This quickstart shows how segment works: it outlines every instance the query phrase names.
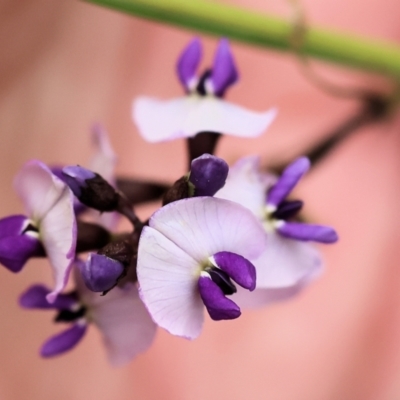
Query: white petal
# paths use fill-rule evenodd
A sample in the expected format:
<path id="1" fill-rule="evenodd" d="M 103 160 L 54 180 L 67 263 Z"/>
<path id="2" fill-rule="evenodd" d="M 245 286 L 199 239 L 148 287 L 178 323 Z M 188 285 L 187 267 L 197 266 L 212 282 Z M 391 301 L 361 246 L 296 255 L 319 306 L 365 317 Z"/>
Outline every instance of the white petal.
<path id="1" fill-rule="evenodd" d="M 202 263 L 217 252 L 224 251 L 233 252 L 251 260 L 259 256 L 265 248 L 266 242 L 266 236 L 262 225 L 249 210 L 236 203 L 226 200 L 209 197 L 198 197 L 186 199 L 171 203 L 157 211 L 150 219 L 149 225 L 163 234 L 198 262 Z"/>
<path id="2" fill-rule="evenodd" d="M 148 349 L 154 339 L 156 331 L 156 327 L 142 301 L 140 300 L 137 287 L 132 284 L 128 284 L 121 288 L 116 287 L 103 297 L 96 293 L 90 297 L 90 303 L 87 303 L 90 315 L 95 323 L 101 331 L 107 351 L 109 360 L 112 365 L 119 366 L 127 363 L 140 353 Z"/>
<path id="3" fill-rule="evenodd" d="M 154 321 L 172 334 L 192 339 L 198 336 L 202 328 L 204 307 L 197 288 L 197 283 L 200 272 L 200 265 L 181 249 L 156 230 L 146 226 L 141 235 L 138 252 L 137 273 L 140 286 L 140 294 Z"/>
<path id="4" fill-rule="evenodd" d="M 164 141 L 184 137 L 191 137 L 202 131 L 208 131 L 229 134 L 235 136 L 250 138 L 259 136 L 267 129 L 274 119 L 277 113 L 276 109 L 271 109 L 265 112 L 254 112 L 211 96 L 202 96 L 193 95 L 165 101 L 144 97 L 139 98 L 134 102 L 132 112 L 133 118 L 138 127 L 140 132 L 144 139 L 150 142 Z"/>

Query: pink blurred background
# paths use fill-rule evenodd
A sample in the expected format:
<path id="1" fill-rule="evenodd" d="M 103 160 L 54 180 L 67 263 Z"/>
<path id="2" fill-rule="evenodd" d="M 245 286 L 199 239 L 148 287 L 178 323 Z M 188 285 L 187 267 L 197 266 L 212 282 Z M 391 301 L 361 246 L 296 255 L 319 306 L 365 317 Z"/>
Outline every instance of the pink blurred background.
<path id="1" fill-rule="evenodd" d="M 94 327 L 74 352 L 52 360 L 39 359 L 38 350 L 43 341 L 58 330 L 48 313 L 23 311 L 17 305 L 17 297 L 30 283 L 51 281 L 49 269 L 43 261 L 32 261 L 18 277 L 0 267 L 0 400 L 7 400 L 156 399 L 190 400 L 194 399 L 349 400 L 395 400 L 400 398 L 400 235 L 399 120 L 395 116 L 391 121 L 360 131 L 334 152 L 300 185 L 299 192 L 306 201 L 306 212 L 319 222 L 334 225 L 342 238 L 337 245 L 323 248 L 327 267 L 324 275 L 295 300 L 255 311 L 245 311 L 239 320 L 217 323 L 207 320 L 201 337 L 193 342 L 171 336 L 160 329 L 153 347 L 126 367 L 114 369 L 108 366 L 100 336 Z M 176 58 L 193 33 L 144 21 L 88 4 L 63 0 L 0 0 L 0 133 L 2 140 L 0 151 L 1 216 L 22 212 L 22 207 L 12 189 L 12 178 L 26 160 L 36 158 L 49 162 L 85 164 L 91 155 L 89 128 L 94 121 L 102 121 L 109 130 L 112 142 L 120 158 L 118 173 L 172 181 L 185 171 L 184 141 L 153 145 L 147 144 L 140 137 L 130 118 L 131 100 L 141 94 L 166 98 L 182 94 L 173 70 Z M 353 112 L 358 104 L 352 101 L 334 98 L 312 86 L 299 72 L 294 56 L 256 49 L 233 43 L 242 79 L 228 94 L 230 100 L 256 110 L 279 106 L 279 116 L 268 133 L 256 140 L 224 138 L 217 152 L 231 163 L 241 155 L 261 153 L 264 164 L 290 158 Z M 400 41 L 399 13 L 400 7 L 398 0 L 304 0 L 303 4 L 312 23 L 394 41 Z M 342 84 L 378 86 L 377 79 L 317 64 L 322 75 Z M 254 9 L 290 16 L 285 1 L 237 0 L 231 2 Z M 206 60 L 211 60 L 217 40 L 204 37 Z"/>

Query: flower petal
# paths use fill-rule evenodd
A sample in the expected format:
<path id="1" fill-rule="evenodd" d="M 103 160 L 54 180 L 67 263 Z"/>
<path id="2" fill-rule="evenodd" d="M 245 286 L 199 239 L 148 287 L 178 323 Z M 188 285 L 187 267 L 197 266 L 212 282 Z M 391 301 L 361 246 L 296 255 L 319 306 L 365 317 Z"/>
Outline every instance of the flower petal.
<path id="1" fill-rule="evenodd" d="M 9 236 L 13 236 L 20 235 L 25 228 L 29 221 L 27 217 L 23 215 L 13 215 L 0 219 L 0 239 L 2 239 Z"/>
<path id="2" fill-rule="evenodd" d="M 196 73 L 197 69 L 202 57 L 202 49 L 201 42 L 199 38 L 195 37 L 185 48 L 182 52 L 178 60 L 177 64 L 176 69 L 179 79 L 184 87 L 188 90 L 194 89 L 196 82 Z"/>
<path id="3" fill-rule="evenodd" d="M 200 265 L 184 251 L 158 231 L 150 227 L 144 227 L 140 239 L 138 252 L 137 271 L 141 297 L 155 322 L 160 326 L 175 335 L 193 339 L 199 335 L 203 322 L 203 304 L 197 291 L 197 281 L 200 274 Z"/>
<path id="4" fill-rule="evenodd" d="M 216 321 L 221 320 L 227 320 L 234 319 L 238 318 L 241 314 L 240 308 L 231 300 L 227 298 L 217 284 L 212 281 L 210 277 L 201 276 L 198 281 L 198 286 L 201 297 L 211 318 Z"/>
<path id="5" fill-rule="evenodd" d="M 211 256 L 221 251 L 228 251 L 236 253 L 250 260 L 259 256 L 265 248 L 266 242 L 266 235 L 261 224 L 248 209 L 230 201 L 211 197 L 196 197 L 173 202 L 163 207 L 153 214 L 149 221 L 149 226 L 159 231 L 198 262 L 202 263 Z"/>
<path id="6" fill-rule="evenodd" d="M 307 172 L 310 167 L 310 163 L 309 159 L 305 157 L 301 157 L 296 160 L 287 167 L 285 169 L 280 177 L 274 186 L 269 190 L 267 198 L 267 204 L 276 207 L 284 200 L 296 185 L 303 175 Z"/>
<path id="7" fill-rule="evenodd" d="M 228 40 L 224 38 L 220 40 L 215 56 L 212 69 L 211 80 L 213 89 L 213 93 L 217 96 L 222 96 L 227 88 L 236 82 L 239 78 L 237 70 L 232 53 L 231 53 Z"/>
<path id="8" fill-rule="evenodd" d="M 203 97 L 193 95 L 165 101 L 144 97 L 140 97 L 134 102 L 132 115 L 142 137 L 149 142 L 157 142 L 195 136 L 198 132 L 208 131 L 228 134 L 241 137 L 256 137 L 262 134 L 269 126 L 275 118 L 277 111 L 273 109 L 260 113 L 251 111 L 210 96 Z"/>
<path id="9" fill-rule="evenodd" d="M 33 309 L 48 309 L 69 310 L 75 307 L 78 303 L 76 295 L 72 294 L 62 294 L 58 295 L 54 303 L 49 303 L 45 297 L 52 291 L 43 285 L 37 284 L 30 287 L 20 296 L 19 301 L 20 306 L 24 308 Z"/>
<path id="10" fill-rule="evenodd" d="M 333 243 L 338 240 L 338 236 L 334 229 L 327 226 L 318 225 L 301 223 L 293 222 L 289 222 L 279 221 L 282 222 L 278 225 L 277 230 L 281 235 L 287 238 L 304 241 L 313 241 L 323 243 Z"/>
<path id="11" fill-rule="evenodd" d="M 54 336 L 45 342 L 41 349 L 41 356 L 46 358 L 55 356 L 63 353 L 70 350 L 76 346 L 83 337 L 86 332 L 87 328 L 87 324 L 80 324 L 76 323 L 70 328 L 66 330 L 61 333 Z"/>

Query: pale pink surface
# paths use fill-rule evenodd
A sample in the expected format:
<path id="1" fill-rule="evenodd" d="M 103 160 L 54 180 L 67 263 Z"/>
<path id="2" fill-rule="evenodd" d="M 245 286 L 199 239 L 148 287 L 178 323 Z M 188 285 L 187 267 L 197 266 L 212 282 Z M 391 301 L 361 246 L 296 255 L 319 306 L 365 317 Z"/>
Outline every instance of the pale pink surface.
<path id="1" fill-rule="evenodd" d="M 32 313 L 17 309 L 17 297 L 30 283 L 51 280 L 49 269 L 44 262 L 33 261 L 18 277 L 1 268 L 0 315 L 3 325 L 0 334 L 0 398 L 6 400 L 33 399 L 184 399 L 240 399 L 319 400 L 324 399 L 397 400 L 400 396 L 400 283 L 399 258 L 400 223 L 397 209 L 400 199 L 399 170 L 400 124 L 393 122 L 365 130 L 340 148 L 314 172 L 303 179 L 299 192 L 306 201 L 306 212 L 319 221 L 335 227 L 342 238 L 338 245 L 323 248 L 327 266 L 326 273 L 297 300 L 269 308 L 245 313 L 236 321 L 217 323 L 207 321 L 199 339 L 191 343 L 160 331 L 152 348 L 126 368 L 113 371 L 106 362 L 99 335 L 93 328 L 84 343 L 68 355 L 54 360 L 41 360 L 37 354 L 41 342 L 58 328 L 51 327 L 49 315 Z M 86 4 L 64 0 L 8 1 L 0 2 L 0 96 L 2 216 L 22 211 L 11 188 L 13 176 L 28 159 L 36 158 L 48 162 L 85 164 L 90 154 L 88 131 L 94 121 L 101 120 L 108 129 L 120 160 L 119 171 L 145 177 L 176 179 L 185 168 L 184 143 L 180 141 L 156 145 L 147 144 L 138 135 L 130 120 L 130 107 L 133 97 L 142 94 L 166 98 L 178 96 L 181 92 L 173 71 L 176 57 L 192 35 L 187 32 L 134 19 Z M 265 137 L 247 141 L 237 138 L 225 138 L 220 145 L 220 154 L 232 162 L 240 156 L 261 151 L 264 163 L 295 154 L 354 110 L 356 103 L 330 97 L 316 89 L 300 75 L 293 57 L 233 44 L 242 80 L 228 95 L 228 100 L 258 111 L 276 105 L 281 112 Z M 313 22 L 399 42 L 398 14 L 400 6 L 397 0 L 307 1 L 305 5 Z M 322 69 L 325 75 L 340 82 L 372 84 L 370 77 L 342 74 L 330 67 Z M 236 0 L 235 3 L 263 10 L 279 7 L 281 12 L 288 11 L 283 2 Z M 204 54 L 210 62 L 216 41 L 207 39 Z"/>

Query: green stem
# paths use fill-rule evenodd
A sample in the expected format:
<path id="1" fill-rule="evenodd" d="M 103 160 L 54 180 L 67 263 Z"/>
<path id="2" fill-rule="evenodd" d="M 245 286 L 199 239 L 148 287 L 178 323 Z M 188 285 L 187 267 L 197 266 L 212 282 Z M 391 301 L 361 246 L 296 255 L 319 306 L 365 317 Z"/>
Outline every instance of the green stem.
<path id="1" fill-rule="evenodd" d="M 293 50 L 292 41 L 293 25 L 284 19 L 230 5 L 203 0 L 85 0 L 87 1 L 152 20 L 179 26 L 209 34 L 228 37 L 235 40 L 262 47 L 269 47 L 281 50 Z M 331 62 L 388 75 L 397 79 L 400 78 L 400 47 L 392 43 L 371 39 L 367 39 L 319 28 L 310 27 L 305 34 L 302 49 L 304 54 Z"/>

